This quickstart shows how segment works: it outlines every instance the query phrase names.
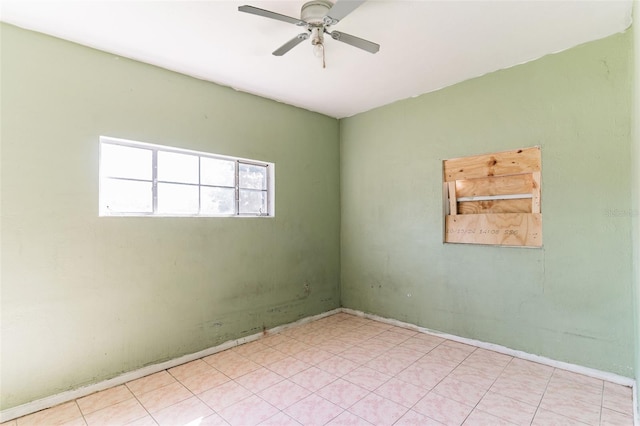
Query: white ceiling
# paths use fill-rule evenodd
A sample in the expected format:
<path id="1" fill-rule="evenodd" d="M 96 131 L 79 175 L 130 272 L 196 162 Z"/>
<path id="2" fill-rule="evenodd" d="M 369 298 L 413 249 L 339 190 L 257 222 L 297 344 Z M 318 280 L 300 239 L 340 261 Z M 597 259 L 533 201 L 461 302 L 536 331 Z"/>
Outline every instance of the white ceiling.
<path id="1" fill-rule="evenodd" d="M 511 0 L 495 1 L 369 0 L 337 24 L 334 29 L 376 42 L 382 46 L 378 54 L 372 54 L 326 37 L 326 70 L 322 68 L 307 40 L 282 57 L 271 56 L 271 52 L 302 31 L 294 25 L 237 11 L 238 6 L 247 4 L 298 18 L 303 1 L 229 0 L 192 1 L 52 0 L 1 0 L 0 19 L 6 22 L 179 72 L 338 118 L 350 116 L 399 100 L 426 93 L 471 78 L 528 61 L 625 30 L 631 23 L 632 0 Z"/>

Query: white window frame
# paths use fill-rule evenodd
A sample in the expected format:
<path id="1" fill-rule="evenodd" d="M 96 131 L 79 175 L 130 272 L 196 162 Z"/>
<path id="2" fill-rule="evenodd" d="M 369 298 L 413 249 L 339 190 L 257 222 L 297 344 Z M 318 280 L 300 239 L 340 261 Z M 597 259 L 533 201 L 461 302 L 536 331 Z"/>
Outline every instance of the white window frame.
<path id="1" fill-rule="evenodd" d="M 104 136 L 100 136 L 99 145 L 100 150 L 99 169 L 99 180 L 100 184 L 99 195 L 99 216 L 107 217 L 120 216 L 175 217 L 275 217 L 275 163 L 203 152 L 142 142 Z M 158 152 L 166 152 L 193 155 L 198 157 L 198 164 L 202 158 L 208 158 L 231 161 L 235 163 L 234 191 L 235 195 L 234 214 L 215 214 L 203 213 L 189 214 L 167 213 L 158 212 L 158 175 L 157 171 L 158 157 Z M 149 150 L 152 152 L 152 180 L 103 176 L 102 161 L 102 144 L 116 145 Z M 101 188 L 104 179 L 115 179 L 127 181 L 135 181 L 150 182 L 152 186 L 152 212 L 117 212 L 111 211 L 105 206 L 102 198 L 103 194 Z M 258 190 L 266 193 L 266 199 L 267 213 L 253 214 L 240 213 L 240 191 L 244 189 L 240 187 L 239 168 L 243 164 L 265 167 L 266 171 L 266 190 Z M 200 183 L 200 173 L 198 173 L 198 183 L 187 184 L 183 182 L 160 181 L 160 183 L 178 183 L 198 187 L 198 192 L 203 187 L 232 188 L 227 186 L 206 185 Z M 201 203 L 198 210 L 201 211 Z M 243 188 L 249 191 L 250 188 Z"/>

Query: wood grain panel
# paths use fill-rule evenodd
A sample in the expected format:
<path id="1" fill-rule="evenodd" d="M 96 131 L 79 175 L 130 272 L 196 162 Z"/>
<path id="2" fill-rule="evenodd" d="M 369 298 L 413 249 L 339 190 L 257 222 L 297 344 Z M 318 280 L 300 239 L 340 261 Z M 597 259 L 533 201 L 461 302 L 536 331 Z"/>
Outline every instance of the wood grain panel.
<path id="1" fill-rule="evenodd" d="M 459 202 L 457 206 L 457 214 L 475 214 L 498 213 L 532 213 L 532 199 L 513 199 L 509 200 L 474 201 Z"/>
<path id="2" fill-rule="evenodd" d="M 528 214 L 520 213 L 505 213 L 503 214 L 482 214 L 446 216 L 445 231 L 445 242 L 452 243 L 484 244 L 512 246 L 542 247 L 542 215 L 533 213 Z"/>
<path id="3" fill-rule="evenodd" d="M 510 175 L 535 172 L 541 170 L 541 156 L 539 147 L 528 148 L 489 154 L 445 160 L 444 163 L 444 180 L 448 182 L 456 180 L 473 179 L 503 175 Z"/>
<path id="4" fill-rule="evenodd" d="M 457 197 L 484 196 L 517 194 L 532 193 L 533 184 L 532 173 L 518 175 L 490 177 L 484 178 L 459 180 L 455 181 L 456 191 Z"/>

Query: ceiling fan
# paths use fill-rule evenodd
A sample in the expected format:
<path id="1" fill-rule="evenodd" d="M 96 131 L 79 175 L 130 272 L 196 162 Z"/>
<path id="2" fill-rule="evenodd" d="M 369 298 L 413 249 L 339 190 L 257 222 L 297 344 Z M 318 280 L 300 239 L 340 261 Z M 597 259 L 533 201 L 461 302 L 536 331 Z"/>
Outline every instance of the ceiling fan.
<path id="1" fill-rule="evenodd" d="M 316 56 L 322 57 L 324 66 L 324 34 L 328 34 L 333 39 L 361 49 L 374 54 L 379 51 L 380 45 L 352 35 L 337 31 L 329 31 L 330 27 L 336 24 L 362 4 L 366 0 L 337 0 L 334 4 L 327 0 L 312 0 L 303 4 L 300 19 L 247 5 L 239 6 L 239 11 L 257 15 L 293 24 L 300 27 L 304 27 L 306 31 L 299 34 L 271 53 L 276 56 L 282 56 L 303 41 L 310 38 Z"/>

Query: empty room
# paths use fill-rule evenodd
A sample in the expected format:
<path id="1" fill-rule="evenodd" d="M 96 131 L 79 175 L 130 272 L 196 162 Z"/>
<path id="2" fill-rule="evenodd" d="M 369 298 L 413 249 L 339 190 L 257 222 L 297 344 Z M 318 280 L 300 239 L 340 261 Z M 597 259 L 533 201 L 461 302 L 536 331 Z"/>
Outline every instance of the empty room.
<path id="1" fill-rule="evenodd" d="M 0 321 L 0 425 L 190 425 L 639 425 L 640 327 L 640 59 L 639 3 L 632 0 L 591 1 L 271 0 L 216 1 L 4 0 L 0 1 Z"/>

